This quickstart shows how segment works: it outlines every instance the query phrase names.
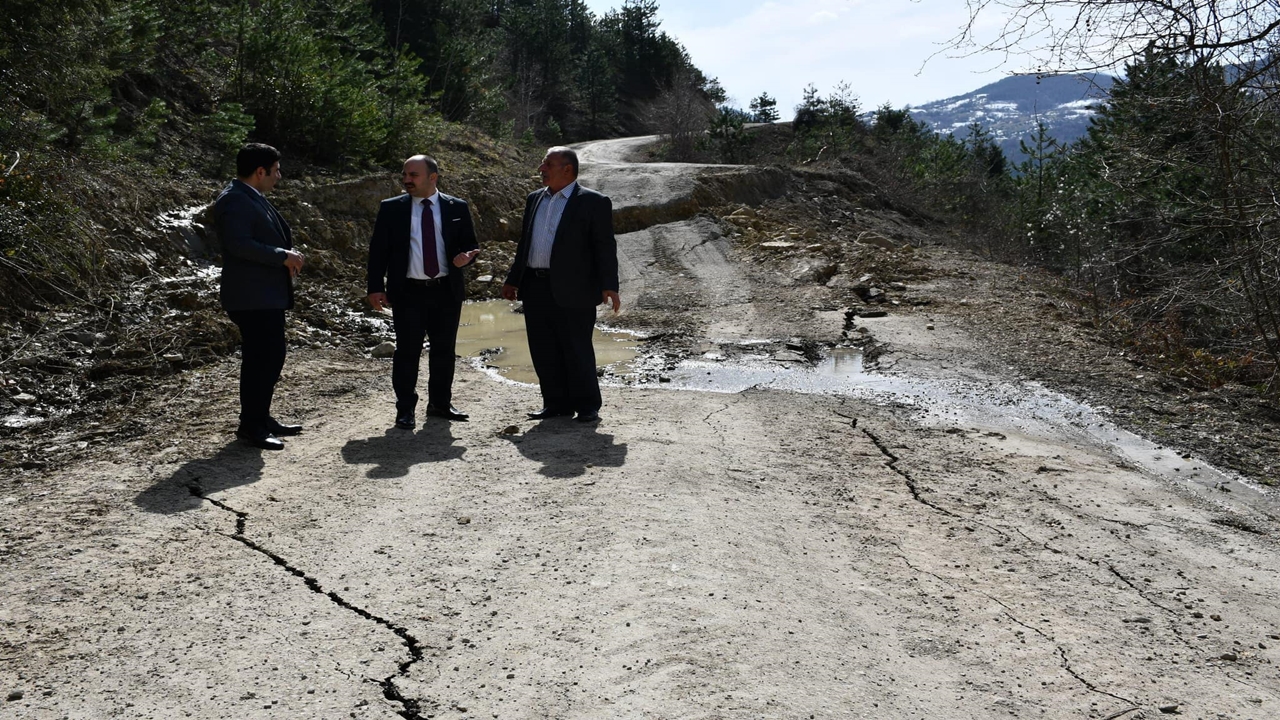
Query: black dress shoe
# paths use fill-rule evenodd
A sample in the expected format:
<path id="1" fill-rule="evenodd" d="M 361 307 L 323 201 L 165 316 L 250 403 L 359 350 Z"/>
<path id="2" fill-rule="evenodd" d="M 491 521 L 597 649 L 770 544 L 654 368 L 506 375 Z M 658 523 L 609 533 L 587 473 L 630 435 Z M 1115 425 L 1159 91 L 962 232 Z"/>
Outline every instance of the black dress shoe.
<path id="1" fill-rule="evenodd" d="M 268 432 L 278 437 L 299 435 L 302 432 L 303 426 L 299 424 L 283 424 L 272 418 L 268 418 L 264 426 Z"/>
<path id="2" fill-rule="evenodd" d="M 428 405 L 426 409 L 426 416 L 443 418 L 455 421 L 468 421 L 469 415 L 463 413 L 451 406 L 447 408 L 438 408 L 432 405 Z"/>
<path id="3" fill-rule="evenodd" d="M 415 419 L 412 411 L 398 413 L 395 420 L 395 427 L 402 429 L 412 430 L 415 426 Z"/>
<path id="4" fill-rule="evenodd" d="M 578 422 L 587 423 L 600 421 L 600 416 L 598 411 L 590 411 L 586 412 L 579 412 L 575 419 Z"/>
<path id="5" fill-rule="evenodd" d="M 284 443 L 265 429 L 255 430 L 238 429 L 236 432 L 236 437 L 253 447 L 266 450 L 284 450 Z"/>
<path id="6" fill-rule="evenodd" d="M 573 412 L 568 410 L 559 410 L 545 407 L 535 412 L 527 413 L 527 418 L 535 420 L 543 420 L 556 417 L 568 417 L 573 415 Z"/>

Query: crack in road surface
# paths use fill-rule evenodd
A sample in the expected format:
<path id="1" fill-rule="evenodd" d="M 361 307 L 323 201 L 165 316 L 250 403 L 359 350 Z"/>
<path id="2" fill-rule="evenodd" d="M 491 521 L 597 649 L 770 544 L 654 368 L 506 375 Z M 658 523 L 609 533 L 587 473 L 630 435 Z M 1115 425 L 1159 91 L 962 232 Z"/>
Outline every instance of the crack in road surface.
<path id="1" fill-rule="evenodd" d="M 264 547 L 246 535 L 249 513 L 239 510 L 205 494 L 198 482 L 199 478 L 194 478 L 187 487 L 191 495 L 233 515 L 236 519 L 235 531 L 229 537 L 250 549 L 266 557 L 292 575 L 301 579 L 309 590 L 328 599 L 334 604 L 367 620 L 378 624 L 393 632 L 404 644 L 409 654 L 409 659 L 398 664 L 398 672 L 378 682 L 386 699 L 401 706 L 396 713 L 406 720 L 425 720 L 421 700 L 405 697 L 396 685 L 395 680 L 400 677 L 407 677 L 410 668 L 424 658 L 424 645 L 405 628 L 354 604 L 344 598 L 335 591 L 325 590 L 320 582 L 278 554 Z"/>

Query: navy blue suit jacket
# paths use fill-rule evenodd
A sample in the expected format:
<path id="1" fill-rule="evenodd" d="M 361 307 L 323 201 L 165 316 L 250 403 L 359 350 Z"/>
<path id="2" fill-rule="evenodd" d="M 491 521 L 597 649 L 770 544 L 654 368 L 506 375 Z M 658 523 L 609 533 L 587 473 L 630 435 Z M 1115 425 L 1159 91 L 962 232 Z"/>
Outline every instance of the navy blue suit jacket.
<path id="1" fill-rule="evenodd" d="M 226 310 L 270 310 L 293 308 L 293 291 L 290 272 L 284 265 L 287 250 L 292 249 L 291 230 L 283 218 L 259 192 L 239 180 L 232 180 L 215 201 L 213 209 L 213 220 L 223 257 L 220 291 L 221 303 Z"/>
<path id="2" fill-rule="evenodd" d="M 367 270 L 367 294 L 385 292 L 394 307 L 396 294 L 403 290 L 409 266 L 412 196 L 406 194 L 381 201 L 370 243 Z M 446 263 L 449 270 L 447 277 L 450 291 L 460 304 L 465 297 L 465 284 L 462 269 L 453 265 L 452 260 L 458 254 L 479 248 L 467 201 L 440 192 L 438 196 L 440 201 L 441 233 L 444 242 Z"/>

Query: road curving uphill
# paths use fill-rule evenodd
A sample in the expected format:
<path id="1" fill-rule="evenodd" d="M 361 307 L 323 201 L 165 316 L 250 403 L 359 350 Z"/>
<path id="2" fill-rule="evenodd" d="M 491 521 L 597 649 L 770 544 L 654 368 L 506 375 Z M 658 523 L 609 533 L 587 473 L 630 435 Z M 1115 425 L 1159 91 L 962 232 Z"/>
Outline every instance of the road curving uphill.
<path id="1" fill-rule="evenodd" d="M 629 162 L 641 139 L 584 145 L 583 182 L 613 196 L 620 233 L 624 313 L 603 322 L 677 340 L 651 356 L 652 382 L 623 379 L 607 387 L 600 425 L 523 419 L 540 402 L 537 390 L 460 364 L 454 400 L 471 422 L 427 421 L 414 431 L 397 430 L 386 362 L 324 349 L 293 351 L 278 393 L 281 414 L 307 426 L 281 453 L 263 454 L 236 443 L 230 433 L 236 400 L 233 365 L 193 372 L 186 393 L 156 406 L 162 433 L 139 437 L 52 475 L 16 471 L 0 485 L 0 715 L 16 718 L 769 718 L 1271 718 L 1280 716 L 1280 569 L 1274 497 L 1202 462 L 1118 430 L 1097 410 L 1028 380 L 947 303 L 983 291 L 974 268 L 919 281 L 885 317 L 851 311 L 840 271 L 802 275 L 826 250 L 805 239 L 748 248 L 728 216 L 735 208 L 776 202 L 792 185 L 783 170 Z M 921 262 L 954 257 L 926 247 Z"/>

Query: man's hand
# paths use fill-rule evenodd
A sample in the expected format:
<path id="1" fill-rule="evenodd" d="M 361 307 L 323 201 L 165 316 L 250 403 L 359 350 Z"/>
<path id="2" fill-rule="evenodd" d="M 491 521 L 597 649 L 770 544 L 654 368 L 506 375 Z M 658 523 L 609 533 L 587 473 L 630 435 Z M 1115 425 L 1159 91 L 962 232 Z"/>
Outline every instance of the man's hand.
<path id="1" fill-rule="evenodd" d="M 481 252 L 480 249 L 476 249 L 465 252 L 459 254 L 453 258 L 452 262 L 455 267 L 461 268 L 467 265 Z"/>
<path id="2" fill-rule="evenodd" d="M 290 250 L 286 250 L 286 256 L 283 265 L 290 270 L 290 277 L 296 277 L 299 273 L 304 263 L 304 256 L 296 251 Z"/>
<path id="3" fill-rule="evenodd" d="M 390 307 L 386 293 L 382 292 L 368 294 L 368 300 L 370 304 L 375 311 L 381 311 Z"/>
<path id="4" fill-rule="evenodd" d="M 607 303 L 612 305 L 612 310 L 615 314 L 619 311 L 621 304 L 619 292 L 606 290 L 602 292 L 601 304 Z"/>
<path id="5" fill-rule="evenodd" d="M 501 289 L 501 296 L 508 301 L 516 301 L 518 292 L 517 286 L 504 283 Z"/>

